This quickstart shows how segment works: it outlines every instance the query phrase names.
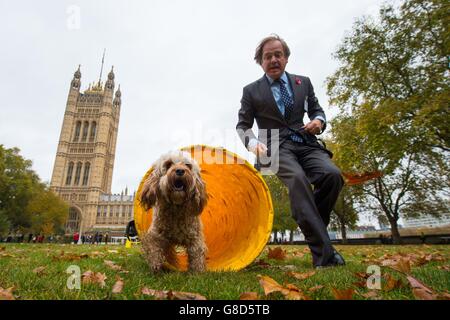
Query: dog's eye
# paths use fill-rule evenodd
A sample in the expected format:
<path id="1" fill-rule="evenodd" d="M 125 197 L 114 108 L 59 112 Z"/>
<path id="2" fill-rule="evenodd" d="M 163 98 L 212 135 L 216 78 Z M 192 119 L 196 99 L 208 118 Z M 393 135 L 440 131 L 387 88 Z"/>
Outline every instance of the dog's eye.
<path id="1" fill-rule="evenodd" d="M 163 166 L 165 170 L 168 170 L 172 165 L 173 164 L 172 161 L 166 161 Z"/>
<path id="2" fill-rule="evenodd" d="M 186 163 L 186 165 L 191 171 L 192 169 L 192 164 L 188 163 Z"/>

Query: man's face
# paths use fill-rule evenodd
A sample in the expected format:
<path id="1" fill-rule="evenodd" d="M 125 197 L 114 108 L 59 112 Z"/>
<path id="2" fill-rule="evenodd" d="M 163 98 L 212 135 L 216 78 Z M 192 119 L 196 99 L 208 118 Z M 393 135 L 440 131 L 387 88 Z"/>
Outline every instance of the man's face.
<path id="1" fill-rule="evenodd" d="M 262 67 L 266 74 L 271 78 L 275 80 L 280 78 L 283 73 L 288 62 L 288 58 L 285 56 L 281 42 L 277 40 L 273 40 L 266 43 L 263 48 L 262 63 Z"/>

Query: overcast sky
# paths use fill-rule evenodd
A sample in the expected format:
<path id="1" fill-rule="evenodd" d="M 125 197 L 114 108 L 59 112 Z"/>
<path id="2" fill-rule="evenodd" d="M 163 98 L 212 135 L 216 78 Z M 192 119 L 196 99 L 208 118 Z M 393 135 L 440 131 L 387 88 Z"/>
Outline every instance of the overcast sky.
<path id="1" fill-rule="evenodd" d="M 270 1 L 261 0 L 251 1 L 58 1 L 1 1 L 0 5 L 0 104 L 0 143 L 8 147 L 19 147 L 23 156 L 33 161 L 33 167 L 44 181 L 50 181 L 70 82 L 77 67 L 81 63 L 82 91 L 99 77 L 102 52 L 106 48 L 104 81 L 113 64 L 116 77 L 116 85 L 121 84 L 122 104 L 112 189 L 112 193 L 120 193 L 127 185 L 131 192 L 136 189 L 142 177 L 155 159 L 168 150 L 191 144 L 205 144 L 224 147 L 248 159 L 248 154 L 234 133 L 243 86 L 261 77 L 263 71 L 253 60 L 254 50 L 260 40 L 271 33 L 277 33 L 286 40 L 292 51 L 286 71 L 310 77 L 320 102 L 329 119 L 338 112 L 337 108 L 328 105 L 324 81 L 337 67 L 337 62 L 332 59 L 332 54 L 357 18 L 367 15 L 375 15 L 383 1 L 376 0 Z"/>

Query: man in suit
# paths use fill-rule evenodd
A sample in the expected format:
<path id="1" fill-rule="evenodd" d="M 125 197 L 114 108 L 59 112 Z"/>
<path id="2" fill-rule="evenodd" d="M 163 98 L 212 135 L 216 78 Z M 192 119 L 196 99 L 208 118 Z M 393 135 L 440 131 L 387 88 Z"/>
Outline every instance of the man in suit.
<path id="1" fill-rule="evenodd" d="M 311 250 L 314 267 L 326 267 L 346 264 L 344 259 L 333 247 L 326 229 L 330 220 L 330 214 L 344 183 L 339 170 L 331 161 L 332 153 L 319 143 L 315 135 L 322 133 L 326 126 L 326 116 L 315 95 L 310 79 L 306 77 L 287 73 L 285 69 L 291 51 L 285 41 L 275 34 L 262 40 L 256 50 L 255 59 L 265 72 L 262 78 L 244 87 L 236 129 L 246 148 L 252 152 L 259 158 L 270 154 L 271 159 L 276 159 L 276 175 L 288 188 L 292 215 L 299 226 Z M 251 129 L 255 119 L 260 133 L 257 139 Z M 304 124 L 303 119 L 305 111 L 311 121 Z"/>

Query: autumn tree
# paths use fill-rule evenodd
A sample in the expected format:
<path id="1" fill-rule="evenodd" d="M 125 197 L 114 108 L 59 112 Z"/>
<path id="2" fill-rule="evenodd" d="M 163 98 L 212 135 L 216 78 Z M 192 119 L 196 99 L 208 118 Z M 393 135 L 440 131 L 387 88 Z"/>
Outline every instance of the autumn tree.
<path id="1" fill-rule="evenodd" d="M 68 216 L 69 206 L 56 195 L 46 186 L 36 190 L 26 209 L 31 218 L 31 228 L 34 233 L 41 233 L 45 235 L 50 235 L 56 233 L 63 233 L 65 224 Z"/>
<path id="2" fill-rule="evenodd" d="M 16 148 L 7 149 L 0 145 L 0 212 L 3 213 L 10 224 L 11 228 L 15 229 L 20 226 L 27 227 L 31 227 L 31 218 L 26 211 L 26 207 L 32 196 L 34 188 L 39 184 L 39 178 L 31 168 L 32 164 L 30 160 L 26 160 L 19 154 L 20 150 Z"/>
<path id="3" fill-rule="evenodd" d="M 448 70 L 449 33 L 445 1 L 424 1 L 413 0 L 404 2 L 398 9 L 390 5 L 381 8 L 378 22 L 365 17 L 356 22 L 351 33 L 347 35 L 334 55 L 342 66 L 326 81 L 331 103 L 340 107 L 342 113 L 332 121 L 332 134 L 337 147 L 335 154 L 343 170 L 352 172 L 381 171 L 383 175 L 363 186 L 363 196 L 359 202 L 368 210 L 377 214 L 383 213 L 389 221 L 394 242 L 401 242 L 397 222 L 401 215 L 433 214 L 437 216 L 449 210 L 448 198 L 450 185 L 448 177 L 449 128 L 448 103 L 450 96 Z"/>
<path id="4" fill-rule="evenodd" d="M 6 148 L 0 144 L 0 233 L 5 233 L 5 229 L 12 230 L 32 230 L 35 232 L 41 232 L 60 231 L 64 224 L 68 214 L 68 209 L 65 203 L 49 190 L 49 187 L 42 183 L 37 175 L 32 169 L 32 162 L 22 157 L 18 148 Z"/>

